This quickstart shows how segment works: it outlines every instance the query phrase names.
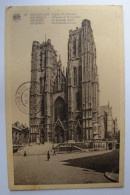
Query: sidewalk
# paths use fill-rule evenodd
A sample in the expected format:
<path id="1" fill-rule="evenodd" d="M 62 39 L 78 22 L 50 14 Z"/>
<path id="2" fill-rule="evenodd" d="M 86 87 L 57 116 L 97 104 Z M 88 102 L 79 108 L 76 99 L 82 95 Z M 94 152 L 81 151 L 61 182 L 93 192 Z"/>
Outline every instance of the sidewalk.
<path id="1" fill-rule="evenodd" d="M 119 182 L 119 174 L 116 173 L 106 172 L 104 174 L 106 178 L 113 182 Z"/>

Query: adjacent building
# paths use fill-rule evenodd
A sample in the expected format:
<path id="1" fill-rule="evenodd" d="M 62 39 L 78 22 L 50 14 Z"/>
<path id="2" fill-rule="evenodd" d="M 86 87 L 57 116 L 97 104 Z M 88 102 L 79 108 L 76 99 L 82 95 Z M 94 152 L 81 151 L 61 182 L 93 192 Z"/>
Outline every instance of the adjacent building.
<path id="1" fill-rule="evenodd" d="M 108 102 L 108 105 L 104 106 L 100 106 L 100 127 L 99 134 L 101 139 L 105 139 L 105 138 L 110 140 L 115 139 L 116 139 L 118 135 L 118 131 L 119 131 L 118 129 L 117 118 L 114 119 L 112 113 L 112 108 L 109 104 Z"/>
<path id="2" fill-rule="evenodd" d="M 16 123 L 12 124 L 12 139 L 13 145 L 24 145 L 28 143 L 29 143 L 29 128 L 25 125 L 18 123 L 20 122 L 14 122 Z"/>

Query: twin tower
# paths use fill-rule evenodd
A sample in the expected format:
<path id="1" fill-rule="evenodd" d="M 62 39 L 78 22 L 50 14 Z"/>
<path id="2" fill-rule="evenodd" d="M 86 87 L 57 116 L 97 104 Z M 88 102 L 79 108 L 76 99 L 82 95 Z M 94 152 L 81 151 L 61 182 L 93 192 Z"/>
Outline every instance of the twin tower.
<path id="1" fill-rule="evenodd" d="M 84 142 L 89 140 L 98 139 L 100 130 L 99 122 L 100 118 L 99 113 L 99 84 L 97 67 L 96 62 L 96 47 L 94 41 L 93 33 L 90 21 L 85 19 L 83 20 L 81 28 L 76 28 L 76 30 L 69 30 L 68 49 L 68 61 L 66 71 L 62 68 L 62 64 L 60 58 L 57 61 L 57 54 L 50 40 L 45 41 L 41 44 L 36 41 L 33 42 L 32 49 L 31 74 L 30 103 L 30 136 L 31 142 L 43 143 L 48 141 L 49 142 L 59 143 L 68 142 Z"/>

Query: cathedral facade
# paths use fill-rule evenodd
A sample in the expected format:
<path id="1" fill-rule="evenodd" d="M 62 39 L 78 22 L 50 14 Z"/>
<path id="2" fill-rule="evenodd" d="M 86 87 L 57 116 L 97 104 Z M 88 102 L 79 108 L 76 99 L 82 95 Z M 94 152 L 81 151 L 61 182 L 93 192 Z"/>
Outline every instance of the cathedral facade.
<path id="1" fill-rule="evenodd" d="M 98 73 L 96 61 L 96 48 L 90 21 L 85 19 L 81 24 L 81 28 L 77 28 L 69 31 L 68 48 L 68 60 L 66 72 L 62 66 L 61 59 L 57 59 L 57 53 L 54 48 L 52 44 L 50 39 L 46 41 L 41 44 L 36 41 L 33 42 L 32 49 L 31 74 L 30 103 L 30 136 L 31 142 L 43 143 L 47 141 L 57 143 L 61 143 L 70 141 L 75 142 L 84 142 L 88 140 L 92 140 L 97 139 L 101 136 L 99 135 L 100 129 L 100 115 L 99 94 L 100 96 L 99 86 Z"/>

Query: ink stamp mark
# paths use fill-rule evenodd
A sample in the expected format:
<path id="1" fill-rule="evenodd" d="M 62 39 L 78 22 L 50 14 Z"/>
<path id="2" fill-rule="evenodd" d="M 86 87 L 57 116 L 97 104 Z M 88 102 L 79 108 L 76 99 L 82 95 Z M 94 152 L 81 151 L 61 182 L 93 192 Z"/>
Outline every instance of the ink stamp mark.
<path id="1" fill-rule="evenodd" d="M 29 114 L 31 112 L 33 114 L 40 112 L 40 111 L 42 107 L 41 102 L 42 104 L 42 94 L 40 94 L 40 84 L 36 82 L 26 82 L 22 84 L 18 87 L 18 88 L 15 95 L 15 100 L 16 104 L 20 111 L 26 114 Z"/>

